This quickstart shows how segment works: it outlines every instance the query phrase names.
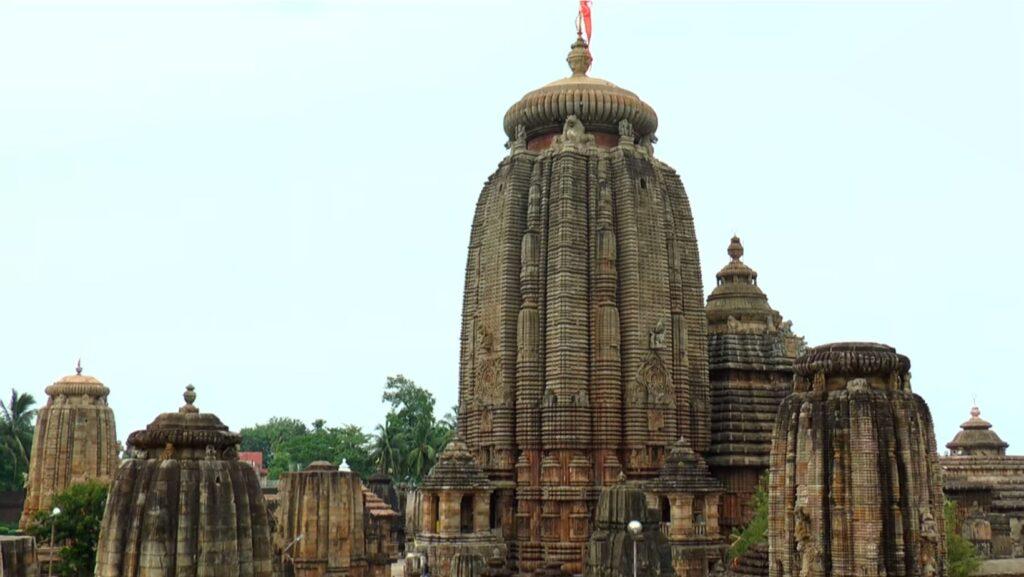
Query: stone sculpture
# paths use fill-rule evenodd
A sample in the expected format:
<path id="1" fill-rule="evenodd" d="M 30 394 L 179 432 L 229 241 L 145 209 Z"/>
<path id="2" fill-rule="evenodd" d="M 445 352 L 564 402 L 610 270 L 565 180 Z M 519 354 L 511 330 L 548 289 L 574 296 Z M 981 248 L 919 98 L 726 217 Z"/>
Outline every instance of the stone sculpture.
<path id="1" fill-rule="evenodd" d="M 691 209 L 677 172 L 634 146 L 635 141 L 650 142 L 657 127 L 656 112 L 633 93 L 586 74 L 592 60 L 585 40 L 578 38 L 567 57 L 573 75 L 528 93 L 505 113 L 504 130 L 517 152 L 504 158 L 481 192 L 470 237 L 464 298 L 460 365 L 459 434 L 494 486 L 497 526 L 512 549 L 511 563 L 518 572 L 532 572 L 547 563 L 562 563 L 572 573 L 582 572 L 581 552 L 590 534 L 590 517 L 601 489 L 624 471 L 632 480 L 656 477 L 672 444 L 683 435 L 697 451 L 707 451 L 710 433 L 706 327 L 699 261 Z"/>
<path id="2" fill-rule="evenodd" d="M 239 461 L 236 454 L 241 437 L 231 431 L 213 413 L 201 413 L 194 403 L 196 395 L 190 384 L 184 393 L 185 403 L 177 412 L 160 414 L 145 430 L 135 431 L 128 438 L 128 458 L 122 463 L 113 480 L 105 510 L 98 541 L 96 577 L 174 575 L 216 575 L 226 577 L 271 577 L 271 547 L 268 516 L 257 473 L 251 465 Z"/>
<path id="3" fill-rule="evenodd" d="M 910 391 L 910 360 L 888 346 L 870 343 L 839 343 L 813 348 L 795 361 L 794 393 L 784 400 L 775 423 L 771 455 L 769 497 L 769 548 L 771 577 L 927 577 L 944 574 L 943 501 L 932 419 L 924 400 Z"/>
<path id="4" fill-rule="evenodd" d="M 107 401 L 110 390 L 94 377 L 83 375 L 80 361 L 74 375 L 66 376 L 46 388 L 47 402 L 39 411 L 34 432 L 24 507 L 19 526 L 23 530 L 29 526 L 37 512 L 50 510 L 52 498 L 73 484 L 89 481 L 109 483 L 117 470 L 119 449 L 116 437 L 114 414 Z"/>

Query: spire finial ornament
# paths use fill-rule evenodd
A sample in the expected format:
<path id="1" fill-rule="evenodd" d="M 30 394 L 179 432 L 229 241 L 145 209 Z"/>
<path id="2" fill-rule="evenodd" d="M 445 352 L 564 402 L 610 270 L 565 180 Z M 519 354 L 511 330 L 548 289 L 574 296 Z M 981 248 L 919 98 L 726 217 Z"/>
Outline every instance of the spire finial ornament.
<path id="1" fill-rule="evenodd" d="M 588 44 L 580 35 L 572 45 L 570 52 L 567 57 L 567 61 L 574 76 L 585 76 L 592 63 L 592 57 L 589 50 Z"/>
<path id="2" fill-rule="evenodd" d="M 977 418 L 980 417 L 980 411 L 979 407 L 975 404 L 972 408 L 970 412 L 971 417 Z"/>
<path id="3" fill-rule="evenodd" d="M 730 244 L 728 248 L 728 254 L 732 259 L 734 261 L 739 261 L 744 253 L 744 249 L 740 240 L 738 236 L 734 235 L 731 240 Z"/>
<path id="4" fill-rule="evenodd" d="M 75 372 L 76 370 L 76 375 L 81 375 L 83 371 L 83 369 L 81 363 L 81 359 L 79 358 L 76 365 Z"/>
<path id="5" fill-rule="evenodd" d="M 186 404 L 180 408 L 179 412 L 184 413 L 198 413 L 199 409 L 193 405 L 196 398 L 195 387 L 190 384 L 186 386 L 186 390 L 183 396 Z"/>

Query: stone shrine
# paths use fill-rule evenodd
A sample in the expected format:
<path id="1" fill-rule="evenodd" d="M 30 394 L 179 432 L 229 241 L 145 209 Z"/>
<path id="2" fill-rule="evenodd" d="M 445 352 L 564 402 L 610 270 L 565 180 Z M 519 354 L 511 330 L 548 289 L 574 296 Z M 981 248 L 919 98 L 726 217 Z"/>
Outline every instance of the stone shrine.
<path id="1" fill-rule="evenodd" d="M 659 475 L 644 484 L 645 489 L 653 499 L 653 509 L 659 512 L 662 530 L 667 535 L 675 575 L 682 577 L 706 577 L 713 566 L 722 561 L 726 543 L 719 526 L 719 502 L 724 489 L 721 483 L 710 474 L 708 467 L 702 458 L 694 452 L 684 440 L 680 439 L 672 448 Z"/>
<path id="2" fill-rule="evenodd" d="M 946 445 L 952 454 L 940 459 L 943 472 L 943 488 L 947 497 L 956 504 L 956 529 L 965 538 L 973 543 L 983 558 L 1001 559 L 1008 558 L 1024 558 L 1024 456 L 1006 455 L 1008 445 L 993 431 L 990 423 L 980 417 L 980 410 L 975 406 L 971 411 L 969 419 L 961 425 L 961 431 Z"/>
<path id="3" fill-rule="evenodd" d="M 772 431 L 779 406 L 792 388 L 793 361 L 804 349 L 804 340 L 792 333 L 791 324 L 772 308 L 757 282 L 757 272 L 741 261 L 744 251 L 739 237 L 733 236 L 727 251 L 731 261 L 717 273 L 717 283 L 707 300 L 708 334 L 711 398 L 711 444 L 706 458 L 712 472 L 725 486 L 720 519 L 725 536 L 749 522 L 753 515 L 752 501 L 761 478 L 768 470 Z"/>
<path id="4" fill-rule="evenodd" d="M 623 471 L 631 480 L 656 477 L 671 446 L 682 435 L 700 452 L 708 450 L 710 430 L 706 320 L 696 237 L 690 205 L 678 174 L 652 153 L 658 121 L 655 111 L 633 93 L 587 74 L 593 59 L 582 36 L 573 43 L 567 60 L 572 74 L 526 94 L 503 118 L 509 152 L 485 183 L 474 214 L 467 261 L 462 323 L 459 389 L 459 433 L 495 488 L 495 523 L 511 546 L 511 562 L 520 573 L 534 571 L 546 563 L 563 563 L 570 573 L 582 572 L 582 553 L 590 533 L 590 521 L 602 486 L 614 481 Z"/>
<path id="5" fill-rule="evenodd" d="M 633 575 L 635 565 L 637 577 L 669 577 L 673 575 L 672 553 L 667 539 L 661 529 L 661 520 L 657 510 L 648 507 L 646 497 L 641 489 L 626 482 L 623 475 L 617 483 L 607 486 L 602 490 L 595 513 L 595 528 L 589 539 L 586 551 L 585 577 L 616 577 Z M 635 537 L 628 527 L 632 521 L 640 522 L 641 530 Z M 560 567 L 556 562 L 552 566 Z"/>
<path id="6" fill-rule="evenodd" d="M 22 530 L 27 529 L 37 512 L 50 510 L 52 498 L 73 484 L 89 481 L 110 483 L 118 467 L 119 447 L 116 436 L 114 415 L 106 400 L 111 391 L 93 376 L 83 375 L 80 361 L 74 374 L 61 379 L 44 389 L 48 397 L 46 405 L 39 410 L 34 432 L 23 512 L 19 524 Z"/>
<path id="7" fill-rule="evenodd" d="M 486 559 L 496 554 L 503 559 L 508 553 L 500 534 L 496 519 L 492 508 L 494 495 L 493 486 L 474 459 L 464 442 L 457 437 L 448 443 L 430 472 L 420 486 L 418 499 L 422 508 L 419 525 L 414 544 L 415 551 L 425 556 L 431 576 L 444 577 L 477 577 L 455 570 L 460 567 L 481 570 Z"/>
<path id="8" fill-rule="evenodd" d="M 943 493 L 932 419 L 926 403 L 910 389 L 910 360 L 888 346 L 871 343 L 838 343 L 813 348 L 795 361 L 794 392 L 782 403 L 774 429 L 769 484 L 769 548 L 771 577 L 932 577 L 944 575 Z"/>
<path id="9" fill-rule="evenodd" d="M 214 575 L 226 577 L 271 577 L 271 548 L 268 517 L 257 474 L 253 467 L 238 460 L 237 451 L 241 438 L 226 427 L 213 413 L 202 413 L 193 404 L 196 396 L 190 384 L 184 393 L 185 403 L 177 412 L 160 414 L 145 430 L 135 431 L 128 438 L 128 457 L 118 470 L 110 490 L 98 541 L 96 577 L 144 577 L 178 575 Z"/>

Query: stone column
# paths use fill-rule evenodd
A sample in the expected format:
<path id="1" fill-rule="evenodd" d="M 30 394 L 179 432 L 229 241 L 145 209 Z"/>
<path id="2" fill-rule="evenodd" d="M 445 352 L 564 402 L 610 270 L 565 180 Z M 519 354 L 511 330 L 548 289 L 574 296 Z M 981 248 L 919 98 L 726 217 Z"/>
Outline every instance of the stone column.
<path id="1" fill-rule="evenodd" d="M 473 496 L 473 532 L 485 532 L 489 531 L 490 493 L 481 493 Z"/>

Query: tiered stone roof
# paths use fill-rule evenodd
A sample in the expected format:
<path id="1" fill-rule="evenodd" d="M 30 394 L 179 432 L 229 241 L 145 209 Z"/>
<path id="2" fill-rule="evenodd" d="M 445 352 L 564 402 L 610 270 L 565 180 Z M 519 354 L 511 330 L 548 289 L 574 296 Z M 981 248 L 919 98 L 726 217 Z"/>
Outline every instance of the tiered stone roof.
<path id="1" fill-rule="evenodd" d="M 688 493 L 692 494 L 719 493 L 724 490 L 724 485 L 710 474 L 708 467 L 704 460 L 690 448 L 685 439 L 681 438 L 673 445 L 665 460 L 665 464 L 658 476 L 647 483 L 646 487 L 653 492 L 662 493 Z"/>
<path id="2" fill-rule="evenodd" d="M 739 558 L 734 561 L 728 572 L 728 577 L 768 577 L 769 573 L 769 559 L 768 544 L 765 540 L 751 545 Z"/>
<path id="3" fill-rule="evenodd" d="M 803 346 L 803 340 L 793 334 L 780 313 L 769 306 L 767 297 L 757 284 L 757 272 L 741 261 L 744 249 L 739 237 L 733 236 L 726 252 L 732 260 L 716 274 L 717 284 L 707 300 L 709 366 L 711 371 L 712 441 L 708 457 L 709 463 L 714 466 L 767 467 L 772 428 L 779 405 L 790 389 L 793 359 Z"/>
<path id="4" fill-rule="evenodd" d="M 980 417 L 980 409 L 975 405 L 971 410 L 969 419 L 961 424 L 961 429 L 952 440 L 945 446 L 955 455 L 1005 455 L 1008 444 L 1001 439 L 992 429 L 992 424 Z"/>
<path id="5" fill-rule="evenodd" d="M 437 461 L 421 485 L 421 489 L 430 490 L 459 490 L 463 491 L 486 490 L 491 488 L 491 483 L 469 451 L 467 446 L 457 435 L 448 444 L 439 456 Z"/>

